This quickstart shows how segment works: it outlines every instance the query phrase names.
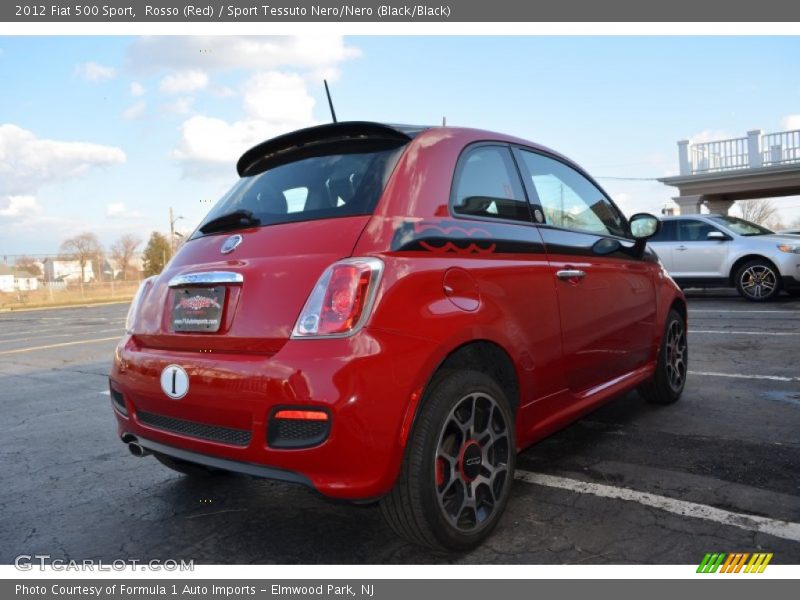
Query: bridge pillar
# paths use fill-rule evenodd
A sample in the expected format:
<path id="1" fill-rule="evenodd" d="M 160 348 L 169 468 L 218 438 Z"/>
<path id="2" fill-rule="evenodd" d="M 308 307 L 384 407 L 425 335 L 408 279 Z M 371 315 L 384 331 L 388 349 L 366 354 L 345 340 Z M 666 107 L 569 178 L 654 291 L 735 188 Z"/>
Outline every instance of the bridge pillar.
<path id="1" fill-rule="evenodd" d="M 734 201 L 721 199 L 706 199 L 705 204 L 708 209 L 710 213 L 714 214 L 727 215 Z"/>
<path id="2" fill-rule="evenodd" d="M 673 201 L 679 206 L 679 214 L 683 215 L 690 214 L 699 214 L 701 205 L 705 199 L 705 197 L 701 195 L 687 195 L 685 196 L 673 197 Z"/>

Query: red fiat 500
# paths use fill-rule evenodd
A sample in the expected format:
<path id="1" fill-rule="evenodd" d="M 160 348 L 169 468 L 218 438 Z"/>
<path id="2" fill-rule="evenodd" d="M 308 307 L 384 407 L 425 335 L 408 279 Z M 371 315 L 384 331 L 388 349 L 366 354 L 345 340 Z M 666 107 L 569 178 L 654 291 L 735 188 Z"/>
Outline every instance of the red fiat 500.
<path id="1" fill-rule="evenodd" d="M 473 129 L 393 126 L 361 121 L 315 126 L 278 137 L 248 150 L 238 162 L 239 182 L 221 199 L 160 276 L 144 281 L 131 306 L 124 338 L 117 348 L 110 378 L 111 396 L 121 438 L 136 456 L 151 454 L 170 468 L 191 475 L 209 475 L 221 470 L 302 483 L 329 497 L 378 502 L 391 527 L 410 540 L 436 548 L 467 549 L 482 541 L 497 523 L 509 498 L 517 452 L 620 394 L 636 388 L 646 400 L 664 404 L 678 400 L 688 375 L 685 298 L 645 243 L 660 228 L 658 218 L 640 213 L 628 221 L 600 187 L 578 166 L 557 153 L 521 139 Z"/>

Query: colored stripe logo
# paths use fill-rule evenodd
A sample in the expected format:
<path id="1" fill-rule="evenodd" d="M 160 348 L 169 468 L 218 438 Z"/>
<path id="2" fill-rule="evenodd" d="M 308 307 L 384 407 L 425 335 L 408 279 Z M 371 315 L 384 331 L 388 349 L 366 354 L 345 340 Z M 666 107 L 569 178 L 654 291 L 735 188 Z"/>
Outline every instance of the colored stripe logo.
<path id="1" fill-rule="evenodd" d="M 763 573 L 773 556 L 773 553 L 707 553 L 696 570 L 697 573 L 752 573 Z"/>

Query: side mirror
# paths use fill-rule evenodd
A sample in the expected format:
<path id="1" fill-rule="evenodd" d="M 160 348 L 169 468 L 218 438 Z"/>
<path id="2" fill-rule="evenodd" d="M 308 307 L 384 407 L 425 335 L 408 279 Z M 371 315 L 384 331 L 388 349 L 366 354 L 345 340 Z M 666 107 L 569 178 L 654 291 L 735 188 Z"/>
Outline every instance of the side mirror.
<path id="1" fill-rule="evenodd" d="M 632 216 L 629 221 L 631 233 L 636 241 L 643 241 L 654 236 L 660 231 L 661 225 L 661 221 L 654 215 L 646 213 L 637 213 Z"/>
<path id="2" fill-rule="evenodd" d="M 725 241 L 731 239 L 722 232 L 718 231 L 709 231 L 706 237 L 707 240 L 718 241 Z"/>

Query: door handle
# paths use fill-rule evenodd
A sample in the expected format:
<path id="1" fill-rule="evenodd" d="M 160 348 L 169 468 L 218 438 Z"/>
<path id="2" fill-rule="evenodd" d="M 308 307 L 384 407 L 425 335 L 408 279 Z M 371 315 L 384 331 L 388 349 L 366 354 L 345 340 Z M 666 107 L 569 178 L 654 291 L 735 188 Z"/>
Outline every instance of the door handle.
<path id="1" fill-rule="evenodd" d="M 576 283 L 583 279 L 587 275 L 584 271 L 576 269 L 564 269 L 556 272 L 556 275 L 559 279 Z"/>
<path id="2" fill-rule="evenodd" d="M 680 251 L 684 251 L 688 249 L 687 246 L 683 245 L 676 247 L 676 250 Z"/>

